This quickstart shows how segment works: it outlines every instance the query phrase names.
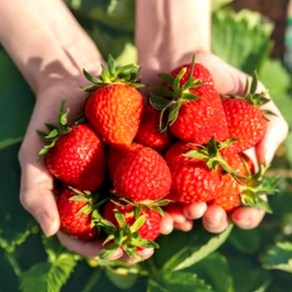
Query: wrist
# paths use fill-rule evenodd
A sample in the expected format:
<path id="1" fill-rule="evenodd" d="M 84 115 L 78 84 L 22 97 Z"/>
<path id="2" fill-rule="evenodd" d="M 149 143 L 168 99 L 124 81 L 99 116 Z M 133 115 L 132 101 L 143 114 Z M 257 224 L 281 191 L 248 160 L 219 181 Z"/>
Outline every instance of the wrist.
<path id="1" fill-rule="evenodd" d="M 86 67 L 89 70 L 97 70 L 102 59 L 97 49 L 92 41 L 79 25 L 63 2 L 60 0 L 52 0 L 48 1 L 34 0 L 29 1 L 19 0 L 17 7 L 14 3 L 0 0 L 0 27 L 5 27 L 5 31 L 0 29 L 0 41 L 23 75 L 36 95 L 40 88 L 44 88 L 53 81 L 58 81 L 66 77 L 82 75 L 82 69 Z M 17 19 L 17 21 L 11 21 L 11 19 Z M 97 69 L 92 66 L 96 65 Z"/>

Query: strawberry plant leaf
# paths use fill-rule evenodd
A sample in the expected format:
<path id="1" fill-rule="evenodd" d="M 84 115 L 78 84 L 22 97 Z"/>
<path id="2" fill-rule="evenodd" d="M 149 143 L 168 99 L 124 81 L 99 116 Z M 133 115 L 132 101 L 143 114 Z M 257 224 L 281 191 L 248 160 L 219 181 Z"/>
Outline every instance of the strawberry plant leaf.
<path id="1" fill-rule="evenodd" d="M 0 142 L 0 150 L 5 149 L 7 147 L 11 146 L 15 144 L 19 144 L 22 140 L 23 138 L 21 135 L 20 137 L 8 138 L 1 141 Z"/>
<path id="2" fill-rule="evenodd" d="M 259 72 L 260 79 L 263 84 L 268 88 L 269 88 L 269 92 L 273 100 L 276 104 L 280 110 L 290 127 L 292 126 L 292 114 L 291 116 L 292 101 L 291 94 L 289 94 L 289 88 L 291 81 L 289 74 L 285 68 L 282 65 L 279 60 L 267 60 L 263 65 L 262 69 Z"/>
<path id="3" fill-rule="evenodd" d="M 179 272 L 166 273 L 159 276 L 159 280 L 157 276 L 157 278 L 150 278 L 148 282 L 147 292 L 166 292 L 173 291 L 188 292 L 192 291 L 201 292 L 213 291 L 211 287 L 207 284 L 195 274 L 187 272 L 183 272 L 179 271 Z"/>
<path id="4" fill-rule="evenodd" d="M 211 254 L 201 261 L 195 265 L 189 268 L 187 271 L 197 274 L 200 278 L 205 280 L 208 284 L 212 286 L 212 291 L 221 292 L 234 292 L 233 281 L 230 268 L 229 267 L 228 262 L 226 257 L 216 252 Z"/>
<path id="5" fill-rule="evenodd" d="M 64 254 L 59 257 L 52 263 L 46 262 L 41 262 L 37 264 L 32 267 L 27 271 L 21 274 L 20 279 L 20 288 L 22 292 L 39 291 L 43 291 L 56 292 L 61 291 L 62 286 L 66 283 L 74 269 L 76 265 L 76 261 L 72 255 Z"/>
<path id="6" fill-rule="evenodd" d="M 0 158 L 1 164 L 0 173 L 2 182 L 1 189 L 1 193 L 2 199 L 5 204 L 0 204 L 0 247 L 10 251 L 14 249 L 18 245 L 24 242 L 29 235 L 38 231 L 35 223 L 31 216 L 24 209 L 21 205 L 18 197 L 20 186 L 20 171 L 17 156 L 19 145 L 15 144 L 0 151 Z"/>
<path id="7" fill-rule="evenodd" d="M 14 141 L 19 140 L 24 136 L 32 111 L 35 99 L 33 94 L 26 82 L 4 50 L 0 50 L 0 77 L 1 75 L 0 89 L 0 143 L 4 142 L 9 144 Z"/>
<path id="8" fill-rule="evenodd" d="M 165 262 L 162 268 L 165 271 L 178 271 L 189 267 L 195 264 L 200 261 L 213 252 L 224 243 L 229 236 L 234 225 L 230 224 L 227 229 L 223 232 L 217 235 L 210 236 L 206 238 L 204 243 L 200 245 L 196 244 L 196 238 L 189 238 L 189 242 Z M 163 248 L 163 246 L 160 247 Z"/>
<path id="9" fill-rule="evenodd" d="M 256 70 L 260 70 L 264 62 L 267 58 L 272 48 L 272 42 L 270 39 L 273 27 L 272 23 L 263 19 L 261 15 L 258 13 L 246 10 L 243 10 L 237 13 L 230 9 L 222 9 L 213 14 L 212 21 L 212 51 L 219 56 L 234 66 L 241 69 L 245 72 L 251 74 Z"/>
<path id="10" fill-rule="evenodd" d="M 263 264 L 266 269 L 272 269 L 281 270 L 287 272 L 292 273 L 292 242 L 278 242 L 268 250 L 263 258 Z"/>
<path id="11" fill-rule="evenodd" d="M 114 285 L 119 288 L 124 290 L 127 289 L 131 289 L 135 284 L 138 279 L 137 269 L 125 268 L 121 268 L 123 267 L 116 268 L 108 267 L 104 270 L 107 276 Z"/>
<path id="12" fill-rule="evenodd" d="M 43 244 L 48 256 L 47 261 L 38 263 L 33 266 L 28 270 L 24 272 L 20 275 L 20 288 L 22 292 L 35 291 L 48 291 L 55 292 L 60 291 L 63 286 L 65 285 L 78 262 L 79 256 L 69 252 L 61 245 L 59 243 L 55 237 L 47 238 L 43 237 Z"/>
<path id="13" fill-rule="evenodd" d="M 18 277 L 21 272 L 22 271 L 19 271 L 18 267 L 14 267 L 15 265 L 16 264 L 12 263 L 14 255 L 7 252 L 2 249 L 0 249 L 0 254 L 1 272 L 0 291 L 18 291 Z"/>

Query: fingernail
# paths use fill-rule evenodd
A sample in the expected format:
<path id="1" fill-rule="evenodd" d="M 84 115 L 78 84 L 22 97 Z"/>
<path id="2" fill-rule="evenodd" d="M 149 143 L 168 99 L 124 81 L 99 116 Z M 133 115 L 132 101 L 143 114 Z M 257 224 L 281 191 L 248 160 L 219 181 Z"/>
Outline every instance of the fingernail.
<path id="1" fill-rule="evenodd" d="M 209 226 L 213 228 L 216 227 L 220 226 L 224 218 L 222 214 L 215 214 L 217 215 L 213 215 L 211 219 L 212 220 L 208 220 L 204 219 L 207 221 L 205 221 L 208 225 Z"/>

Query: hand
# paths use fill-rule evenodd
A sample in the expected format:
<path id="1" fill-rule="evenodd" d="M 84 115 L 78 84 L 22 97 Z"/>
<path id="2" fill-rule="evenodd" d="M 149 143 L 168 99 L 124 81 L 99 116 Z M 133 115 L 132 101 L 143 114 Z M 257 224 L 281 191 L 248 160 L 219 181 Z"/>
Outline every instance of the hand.
<path id="1" fill-rule="evenodd" d="M 161 233 L 168 234 L 175 228 L 185 231 L 192 229 L 193 223 L 193 219 L 201 218 L 205 229 L 210 232 L 215 233 L 221 232 L 227 228 L 230 219 L 222 207 L 214 205 L 208 206 L 204 202 L 182 206 L 178 205 L 168 209 L 161 229 Z M 195 56 L 197 62 L 206 66 L 210 71 L 213 77 L 215 86 L 218 92 L 222 94 L 236 94 L 243 95 L 247 78 L 251 77 L 226 63 L 216 56 L 208 52 L 198 52 Z M 246 153 L 252 160 L 255 166 L 260 162 L 266 165 L 270 164 L 279 145 L 283 142 L 287 135 L 288 131 L 288 125 L 277 107 L 272 100 L 262 108 L 268 109 L 277 115 L 269 117 L 268 127 L 265 135 L 261 142 L 255 147 L 247 150 Z M 245 207 L 239 207 L 230 216 L 233 222 L 239 227 L 243 229 L 251 229 L 257 227 L 263 219 L 265 212 L 257 208 Z M 191 59 L 191 55 L 184 55 L 179 64 L 188 63 Z M 259 82 L 257 90 L 259 92 L 265 90 L 264 85 Z M 145 72 L 146 77 L 151 80 L 152 72 Z M 152 82 L 157 82 L 157 79 L 152 79 Z"/>
<path id="2" fill-rule="evenodd" d="M 46 131 L 45 124 L 47 123 L 56 124 L 61 100 L 65 100 L 66 106 L 70 109 L 69 122 L 72 122 L 77 116 L 81 114 L 87 94 L 81 91 L 80 87 L 88 85 L 86 80 L 82 73 L 82 67 L 97 75 L 101 72 L 95 72 L 100 69 L 100 60 L 96 58 L 97 54 L 92 54 L 93 58 L 89 58 L 88 62 L 80 65 L 80 70 L 75 70 L 76 74 L 73 74 L 64 68 L 61 63 L 55 63 L 47 67 L 44 72 L 40 72 L 40 76 L 46 80 L 45 86 L 40 86 L 38 92 L 36 92 L 36 102 L 32 116 L 24 139 L 19 152 L 19 160 L 21 167 L 21 181 L 20 200 L 25 209 L 30 212 L 40 225 L 45 235 L 50 236 L 56 234 L 61 244 L 70 250 L 79 254 L 85 257 L 93 258 L 97 256 L 102 247 L 102 241 L 98 240 L 87 242 L 73 239 L 59 230 L 60 226 L 60 221 L 55 198 L 53 192 L 54 187 L 53 178 L 47 170 L 42 159 L 38 155 L 39 150 L 42 148 L 43 144 L 36 130 Z M 121 259 L 126 262 L 133 262 L 133 260 L 126 256 L 120 247 L 112 256 L 111 259 Z M 153 254 L 153 249 L 146 249 L 138 252 L 144 260 Z M 56 72 L 58 72 L 58 78 L 54 77 Z"/>

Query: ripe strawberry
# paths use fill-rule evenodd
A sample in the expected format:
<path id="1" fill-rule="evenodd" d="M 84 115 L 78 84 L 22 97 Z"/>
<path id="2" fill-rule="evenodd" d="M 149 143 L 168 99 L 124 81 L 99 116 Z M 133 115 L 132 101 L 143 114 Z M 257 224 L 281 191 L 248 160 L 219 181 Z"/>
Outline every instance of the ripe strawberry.
<path id="1" fill-rule="evenodd" d="M 220 182 L 220 171 L 218 168 L 210 169 L 203 158 L 189 157 L 185 154 L 191 151 L 198 151 L 199 149 L 197 145 L 189 143 L 177 142 L 170 147 L 165 156 L 166 161 L 170 167 L 172 175 L 172 187 L 169 195 L 167 198 L 175 202 L 189 203 L 202 202 L 208 202 L 214 199 Z"/>
<path id="2" fill-rule="evenodd" d="M 94 239 L 97 235 L 97 229 L 94 225 L 92 221 L 92 199 L 91 195 L 87 192 L 82 193 L 76 189 L 66 188 L 59 195 L 57 201 L 57 205 L 59 213 L 60 219 L 60 230 L 69 235 L 77 239 L 86 240 Z"/>
<path id="3" fill-rule="evenodd" d="M 200 82 L 209 83 L 207 84 L 213 85 L 213 79 L 211 74 L 207 68 L 201 64 L 196 62 L 192 70 L 192 63 L 188 63 L 180 66 L 176 68 L 171 71 L 171 75 L 175 77 L 182 71 L 180 70 L 185 70 L 185 72 L 180 81 L 183 86 L 187 81 L 190 75 L 195 79 L 199 81 Z"/>
<path id="4" fill-rule="evenodd" d="M 227 96 L 223 97 L 222 101 L 227 121 L 230 137 L 238 139 L 233 145 L 234 150 L 240 152 L 254 146 L 260 142 L 266 132 L 267 124 L 267 120 L 264 114 L 274 114 L 269 111 L 263 111 L 258 107 L 263 105 L 269 101 L 265 92 L 257 94 L 255 91 L 257 82 L 256 76 L 254 76 L 251 87 L 248 93 L 248 85 L 246 92 L 243 97 L 235 96 Z"/>
<path id="5" fill-rule="evenodd" d="M 213 137 L 215 137 L 216 141 L 224 141 L 228 136 L 228 131 L 227 124 L 220 96 L 211 85 L 205 84 L 207 85 L 201 85 L 195 89 L 191 88 L 190 91 L 199 99 L 184 102 L 179 111 L 177 119 L 170 126 L 170 130 L 173 135 L 184 141 L 201 144 L 205 144 Z"/>
<path id="6" fill-rule="evenodd" d="M 163 88 L 154 89 L 154 94 L 150 97 L 150 101 L 153 107 L 161 112 L 162 117 L 166 112 L 168 115 L 166 125 L 160 125 L 160 130 L 164 130 L 169 126 L 171 133 L 178 138 L 186 142 L 201 144 L 206 144 L 213 136 L 218 141 L 223 141 L 229 137 L 227 124 L 221 99 L 219 94 L 212 85 L 200 81 L 196 79 L 190 74 L 186 80 L 185 74 L 186 68 L 180 71 L 176 77 L 166 74 L 161 74 L 162 80 L 168 84 Z M 195 65 L 193 62 L 191 72 Z M 184 81 L 182 83 L 182 77 Z"/>
<path id="7" fill-rule="evenodd" d="M 162 219 L 162 215 L 155 209 L 151 208 L 141 207 L 139 211 L 137 210 L 138 207 L 132 204 L 127 203 L 122 204 L 122 202 L 116 203 L 109 201 L 105 206 L 103 214 L 104 218 L 114 224 L 118 228 L 122 228 L 121 223 L 119 223 L 115 215 L 115 210 L 121 212 L 125 220 L 125 222 L 128 226 L 132 226 L 139 216 L 145 215 L 145 222 L 137 230 L 137 231 L 143 239 L 154 241 L 157 238 L 160 232 L 160 228 Z M 138 217 L 135 213 L 139 212 Z"/>
<path id="8" fill-rule="evenodd" d="M 215 200 L 209 203 L 219 205 L 224 208 L 227 212 L 231 212 L 235 209 L 240 206 L 246 206 L 255 207 L 263 210 L 268 213 L 272 213 L 272 210 L 269 204 L 261 195 L 272 195 L 278 191 L 277 186 L 277 178 L 273 177 L 264 177 L 264 174 L 267 168 L 266 168 L 261 165 L 260 164 L 258 172 L 254 173 L 249 169 L 250 165 L 249 164 L 243 172 L 243 162 L 238 162 L 241 166 L 241 170 L 237 170 L 242 172 L 249 173 L 244 179 L 240 179 L 234 180 L 229 175 L 224 175 L 221 186 L 219 189 L 218 194 Z"/>
<path id="9" fill-rule="evenodd" d="M 209 202 L 215 199 L 222 186 L 221 178 L 225 173 L 229 173 L 237 178 L 242 177 L 231 167 L 234 166 L 239 167 L 235 164 L 229 164 L 230 160 L 226 159 L 223 154 L 224 153 L 223 149 L 230 145 L 231 141 L 225 141 L 221 143 L 215 142 L 214 138 L 211 138 L 206 146 L 191 143 L 187 143 L 179 141 L 172 145 L 165 154 L 165 159 L 169 166 L 172 174 L 172 188 L 168 198 L 176 202 L 189 203 L 202 202 Z"/>
<path id="10" fill-rule="evenodd" d="M 108 158 L 107 163 L 109 176 L 112 181 L 113 181 L 115 171 L 120 160 L 124 158 L 129 152 L 129 151 L 133 151 L 142 147 L 144 147 L 140 144 L 136 143 L 133 143 L 128 146 L 126 146 L 122 148 L 118 148 L 111 146 L 108 151 Z"/>
<path id="11" fill-rule="evenodd" d="M 144 102 L 142 96 L 136 88 L 140 86 L 135 78 L 140 68 L 134 65 L 117 68 L 114 63 L 112 57 L 109 57 L 108 64 L 108 68 L 103 67 L 102 70 L 101 77 L 97 78 L 84 71 L 86 78 L 91 81 L 94 85 L 84 89 L 91 92 L 85 106 L 85 113 L 89 122 L 108 144 L 117 146 L 130 145 L 132 142 L 137 132 L 141 118 Z"/>
<path id="12" fill-rule="evenodd" d="M 236 178 L 231 174 L 227 172 L 223 172 L 221 176 L 221 180 L 220 185 L 217 191 L 216 198 L 210 203 L 218 205 L 222 207 L 228 212 L 232 212 L 235 208 L 241 205 L 241 194 L 243 191 L 246 183 L 245 179 Z M 232 151 L 224 151 L 224 157 L 226 161 L 229 165 L 240 177 L 244 177 L 246 178 L 254 173 L 253 165 L 251 160 L 247 156 L 242 153 L 235 153 Z"/>
<path id="13" fill-rule="evenodd" d="M 46 141 L 51 143 L 42 149 L 39 154 L 45 157 L 45 163 L 48 170 L 53 176 L 69 185 L 82 190 L 95 190 L 103 183 L 105 175 L 105 150 L 102 141 L 92 128 L 86 123 L 74 125 L 70 128 L 67 124 L 67 113 L 64 108 L 64 104 L 61 105 L 59 124 L 57 127 L 51 125 L 47 126 L 52 130 L 49 134 L 38 132 Z"/>
<path id="14" fill-rule="evenodd" d="M 147 106 L 144 111 L 140 125 L 137 133 L 135 139 L 135 141 L 141 144 L 152 148 L 159 152 L 163 151 L 167 148 L 170 143 L 170 135 L 167 131 L 163 132 L 159 131 L 160 112 L 155 110 L 151 106 Z"/>
<path id="15" fill-rule="evenodd" d="M 148 200 L 157 200 L 162 198 L 168 194 L 171 186 L 171 174 L 169 168 L 161 155 L 150 147 L 142 147 L 131 152 L 122 159 L 117 166 L 114 176 L 114 184 L 115 192 L 120 196 L 131 200 L 137 202 Z"/>

